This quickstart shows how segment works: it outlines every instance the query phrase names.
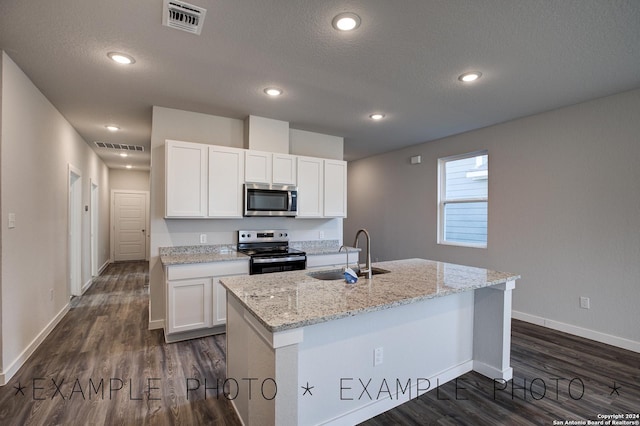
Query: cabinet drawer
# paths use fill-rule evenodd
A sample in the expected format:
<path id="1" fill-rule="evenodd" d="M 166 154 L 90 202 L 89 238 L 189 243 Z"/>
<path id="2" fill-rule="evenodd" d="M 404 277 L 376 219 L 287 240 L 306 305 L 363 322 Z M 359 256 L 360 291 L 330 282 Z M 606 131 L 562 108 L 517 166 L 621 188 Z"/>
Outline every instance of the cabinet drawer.
<path id="1" fill-rule="evenodd" d="M 175 280 L 188 279 L 202 277 L 208 277 L 245 274 L 249 274 L 249 259 L 245 260 L 213 262 L 209 263 L 174 265 L 167 266 L 167 280 Z"/>

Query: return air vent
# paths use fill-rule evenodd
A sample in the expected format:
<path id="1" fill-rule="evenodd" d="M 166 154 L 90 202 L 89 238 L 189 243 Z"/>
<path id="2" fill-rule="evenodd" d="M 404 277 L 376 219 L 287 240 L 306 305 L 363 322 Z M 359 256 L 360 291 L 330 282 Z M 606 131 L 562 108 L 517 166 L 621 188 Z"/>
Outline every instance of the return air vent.
<path id="1" fill-rule="evenodd" d="M 144 146 L 132 145 L 114 143 L 95 141 L 95 145 L 99 148 L 110 149 L 122 151 L 127 151 L 144 152 Z"/>
<path id="2" fill-rule="evenodd" d="M 169 27 L 195 34 L 200 35 L 206 13 L 206 9 L 176 0 L 163 0 L 163 19 L 162 24 Z"/>

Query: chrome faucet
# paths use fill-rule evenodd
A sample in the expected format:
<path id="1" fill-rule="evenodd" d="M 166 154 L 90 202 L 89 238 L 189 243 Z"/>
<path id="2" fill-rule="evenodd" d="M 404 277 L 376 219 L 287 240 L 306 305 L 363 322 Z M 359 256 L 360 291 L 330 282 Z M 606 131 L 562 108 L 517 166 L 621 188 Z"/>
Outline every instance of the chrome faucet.
<path id="1" fill-rule="evenodd" d="M 370 243 L 370 235 L 366 229 L 361 229 L 357 231 L 354 242 L 353 247 L 358 248 L 358 239 L 361 233 L 364 233 L 366 237 L 366 261 L 365 268 L 359 271 L 366 273 L 368 280 L 372 278 L 371 258 Z M 359 266 L 359 259 L 358 261 L 358 268 Z"/>
<path id="2" fill-rule="evenodd" d="M 349 259 L 348 254 L 349 256 L 348 247 L 344 245 L 342 245 L 339 249 L 339 253 L 341 252 L 344 247 L 346 253 L 346 257 L 345 270 L 349 268 Z"/>

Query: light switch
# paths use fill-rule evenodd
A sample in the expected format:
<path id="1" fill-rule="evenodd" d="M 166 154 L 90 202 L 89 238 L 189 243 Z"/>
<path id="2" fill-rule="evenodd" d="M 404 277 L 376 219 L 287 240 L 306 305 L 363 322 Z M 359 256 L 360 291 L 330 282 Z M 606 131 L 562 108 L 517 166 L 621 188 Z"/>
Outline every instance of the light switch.
<path id="1" fill-rule="evenodd" d="M 14 229 L 16 226 L 16 220 L 15 213 L 9 213 L 8 216 L 8 228 L 10 229 Z"/>

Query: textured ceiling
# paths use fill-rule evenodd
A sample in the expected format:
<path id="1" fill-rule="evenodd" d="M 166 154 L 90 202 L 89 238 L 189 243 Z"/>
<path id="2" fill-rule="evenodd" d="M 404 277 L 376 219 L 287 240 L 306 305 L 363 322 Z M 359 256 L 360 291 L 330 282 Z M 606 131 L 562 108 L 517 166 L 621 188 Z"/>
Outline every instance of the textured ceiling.
<path id="1" fill-rule="evenodd" d="M 356 159 L 595 98 L 640 87 L 640 0 L 441 0 L 437 1 L 193 0 L 189 2 L 208 9 L 201 36 L 161 26 L 162 0 L 1 0 L 0 5 L 0 48 L 4 49 L 94 149 L 93 140 L 145 146 L 149 150 L 152 105 L 243 119 L 250 114 L 288 121 L 291 127 L 345 137 L 345 159 Z M 360 15 L 363 23 L 355 33 L 339 33 L 330 26 L 334 15 L 348 10 Z M 137 62 L 128 68 L 114 64 L 105 55 L 112 50 L 132 54 Z M 457 80 L 458 75 L 469 70 L 480 70 L 484 76 L 473 85 L 464 85 Z M 277 99 L 267 98 L 261 90 L 270 84 L 285 89 L 285 95 Z M 113 154 L 100 153 L 110 167 L 117 167 L 124 162 Z M 138 155 L 132 160 L 137 168 L 148 168 L 149 157 Z M 115 134 L 105 131 L 104 124 L 117 123 L 123 130 Z M 372 122 L 367 115 L 379 111 L 386 114 L 384 121 Z"/>

